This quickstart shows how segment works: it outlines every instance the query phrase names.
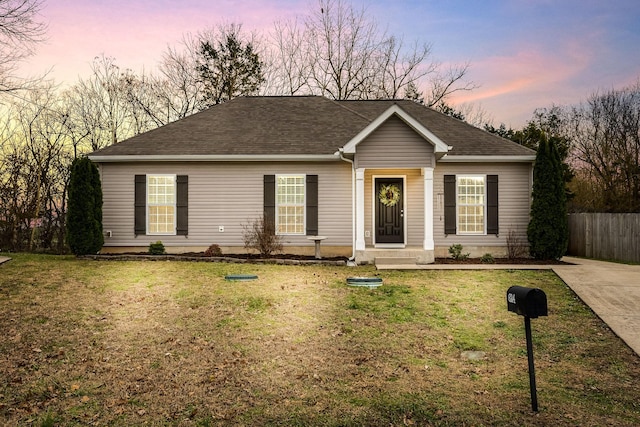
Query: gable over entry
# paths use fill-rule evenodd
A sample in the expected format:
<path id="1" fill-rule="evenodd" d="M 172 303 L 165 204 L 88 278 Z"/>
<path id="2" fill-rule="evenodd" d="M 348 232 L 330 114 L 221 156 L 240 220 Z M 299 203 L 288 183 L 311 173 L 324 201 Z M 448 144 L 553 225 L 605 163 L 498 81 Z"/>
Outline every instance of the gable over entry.
<path id="1" fill-rule="evenodd" d="M 413 257 L 424 263 L 433 262 L 434 256 L 433 223 L 433 171 L 438 158 L 445 154 L 449 147 L 427 129 L 409 116 L 395 104 L 345 146 L 345 153 L 353 150 L 353 161 L 355 172 L 355 209 L 356 259 L 360 262 L 372 262 L 385 250 L 410 252 Z"/>
<path id="2" fill-rule="evenodd" d="M 341 151 L 346 154 L 356 154 L 357 146 L 360 144 L 392 117 L 398 118 L 417 133 L 420 137 L 429 142 L 434 147 L 433 152 L 438 158 L 445 154 L 449 151 L 449 147 L 441 140 L 416 120 L 409 115 L 397 105 L 394 104 L 361 131 L 345 145 Z"/>

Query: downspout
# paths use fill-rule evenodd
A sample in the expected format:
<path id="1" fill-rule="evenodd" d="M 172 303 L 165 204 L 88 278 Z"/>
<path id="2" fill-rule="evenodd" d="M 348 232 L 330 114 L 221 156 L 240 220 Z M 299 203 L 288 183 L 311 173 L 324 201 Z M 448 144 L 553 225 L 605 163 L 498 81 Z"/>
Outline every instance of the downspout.
<path id="1" fill-rule="evenodd" d="M 342 148 L 339 148 L 339 155 L 340 159 L 351 164 L 352 174 L 352 256 L 348 260 L 348 265 L 353 265 L 355 258 L 356 225 L 355 221 L 356 215 L 356 189 L 355 168 L 354 161 L 344 157 Z"/>

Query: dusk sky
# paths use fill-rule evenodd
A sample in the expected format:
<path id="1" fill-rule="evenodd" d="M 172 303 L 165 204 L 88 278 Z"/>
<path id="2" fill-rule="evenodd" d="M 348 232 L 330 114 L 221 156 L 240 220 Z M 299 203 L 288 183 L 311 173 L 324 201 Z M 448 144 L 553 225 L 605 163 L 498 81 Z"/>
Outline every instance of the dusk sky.
<path id="1" fill-rule="evenodd" d="M 628 86 L 640 81 L 640 0 L 489 0 L 467 1 L 445 0 L 373 0 L 365 2 L 354 0 L 352 4 L 359 7 L 364 4 L 371 15 L 392 34 L 433 44 L 433 56 L 444 64 L 470 62 L 472 68 L 467 76 L 481 87 L 452 99 L 453 103 L 478 102 L 498 126 L 501 122 L 513 127 L 520 127 L 530 118 L 535 108 L 577 103 L 595 91 Z M 91 59 L 100 55 L 114 57 L 118 66 L 138 72 L 153 71 L 167 45 L 177 45 L 185 33 L 194 33 L 222 23 L 241 23 L 244 30 L 266 34 L 276 21 L 303 15 L 318 3 L 313 0 L 44 0 L 43 19 L 49 26 L 47 41 L 37 47 L 37 53 L 22 67 L 23 73 L 33 75 L 52 69 L 50 75 L 57 83 L 72 84 L 80 77 L 89 77 Z"/>

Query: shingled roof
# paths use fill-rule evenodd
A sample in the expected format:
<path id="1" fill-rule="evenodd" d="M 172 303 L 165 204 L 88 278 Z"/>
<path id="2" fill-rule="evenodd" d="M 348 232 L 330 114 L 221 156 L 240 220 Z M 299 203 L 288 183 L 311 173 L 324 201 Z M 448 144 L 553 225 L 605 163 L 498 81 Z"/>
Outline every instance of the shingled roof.
<path id="1" fill-rule="evenodd" d="M 408 100 L 335 101 L 316 96 L 289 97 L 241 97 L 216 106 L 164 126 L 133 137 L 92 153 L 91 158 L 102 160 L 113 156 L 123 159 L 151 156 L 155 157 L 242 156 L 267 156 L 290 155 L 303 156 L 334 155 L 360 132 L 395 104 L 451 148 L 449 156 L 529 156 L 536 154 L 531 150 Z"/>

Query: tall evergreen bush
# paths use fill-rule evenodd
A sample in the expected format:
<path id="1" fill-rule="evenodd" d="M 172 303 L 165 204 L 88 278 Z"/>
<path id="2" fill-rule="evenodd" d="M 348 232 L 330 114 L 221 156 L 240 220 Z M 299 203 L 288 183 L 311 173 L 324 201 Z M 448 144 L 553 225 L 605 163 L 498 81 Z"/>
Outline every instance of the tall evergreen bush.
<path id="1" fill-rule="evenodd" d="M 565 188 L 563 176 L 563 166 L 556 146 L 548 140 L 546 136 L 542 134 L 536 157 L 534 168 L 531 214 L 527 232 L 530 246 L 530 252 L 533 257 L 539 259 L 559 259 L 566 253 L 568 242 L 568 223 Z"/>
<path id="2" fill-rule="evenodd" d="M 67 233 L 67 241 L 72 252 L 77 255 L 95 254 L 102 248 L 104 241 L 102 223 L 102 194 L 100 178 L 97 167 L 86 156 L 74 160 L 71 167 L 71 173 L 68 194 Z"/>

